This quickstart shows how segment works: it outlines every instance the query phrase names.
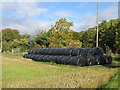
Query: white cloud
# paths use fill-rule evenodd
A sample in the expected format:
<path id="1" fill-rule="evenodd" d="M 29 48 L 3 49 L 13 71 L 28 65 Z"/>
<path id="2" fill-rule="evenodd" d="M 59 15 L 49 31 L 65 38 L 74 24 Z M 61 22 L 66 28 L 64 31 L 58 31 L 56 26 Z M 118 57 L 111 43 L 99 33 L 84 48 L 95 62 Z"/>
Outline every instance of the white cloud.
<path id="1" fill-rule="evenodd" d="M 2 7 L 3 12 L 8 12 L 6 13 L 10 12 L 9 15 L 5 16 L 2 17 L 2 27 L 0 27 L 0 29 L 9 28 L 14 28 L 19 30 L 21 34 L 26 33 L 35 34 L 35 30 L 40 29 L 44 29 L 42 30 L 48 29 L 51 25 L 50 26 L 51 22 L 46 22 L 38 21 L 40 22 L 36 21 L 36 22 L 31 18 L 36 17 L 37 17 L 46 13 L 47 11 L 47 9 L 40 7 L 40 3 L 39 2 L 39 7 L 37 3 L 31 2 L 25 2 L 27 3 L 23 2 L 15 3 L 8 2 L 6 3 L 1 4 L 3 5 L 3 9 Z"/>
<path id="2" fill-rule="evenodd" d="M 101 12 L 99 12 L 99 18 L 100 22 L 102 20 L 108 20 L 113 19 L 118 17 L 118 6 L 116 5 L 117 6 L 113 6 L 104 10 Z"/>
<path id="3" fill-rule="evenodd" d="M 20 3 L 17 2 L 13 3 L 8 2 L 1 4 L 3 5 L 3 9 L 2 7 L 3 11 L 10 11 L 15 12 L 15 14 L 29 16 L 39 15 L 43 14 L 47 12 L 47 9 L 45 8 L 38 7 L 38 4 L 34 2 L 18 2 Z"/>
<path id="4" fill-rule="evenodd" d="M 75 23 L 73 28 L 74 30 L 79 32 L 84 30 L 88 30 L 87 29 L 92 27 L 95 26 L 96 26 L 96 15 L 88 12 L 87 14 L 86 12 L 86 16 L 85 14 L 83 20 L 79 23 Z M 107 20 L 108 21 L 112 19 L 118 18 L 118 6 L 112 6 L 108 8 L 107 8 L 102 11 L 99 11 L 99 23 L 103 21 L 101 20 Z"/>
<path id="5" fill-rule="evenodd" d="M 46 30 L 50 29 L 51 25 L 53 25 L 53 23 L 51 22 L 38 22 L 28 21 L 22 24 L 18 23 L 14 23 L 14 22 L 10 24 L 9 22 L 7 26 L 8 27 L 4 26 L 3 25 L 3 29 L 6 28 L 11 28 L 19 30 L 21 34 L 28 33 L 32 35 L 35 35 L 37 30 Z"/>

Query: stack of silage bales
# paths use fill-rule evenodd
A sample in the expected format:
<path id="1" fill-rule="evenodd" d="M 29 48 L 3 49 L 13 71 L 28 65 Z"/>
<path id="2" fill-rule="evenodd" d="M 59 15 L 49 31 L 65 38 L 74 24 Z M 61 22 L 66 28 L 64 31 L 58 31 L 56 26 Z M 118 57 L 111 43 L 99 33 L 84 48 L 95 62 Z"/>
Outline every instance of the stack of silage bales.
<path id="1" fill-rule="evenodd" d="M 49 48 L 33 49 L 28 51 L 28 54 L 23 55 L 24 58 L 33 59 L 31 60 L 39 61 L 48 62 L 53 61 L 57 63 L 58 64 L 67 64 L 81 66 L 99 65 L 107 64 L 111 64 L 112 60 L 111 56 L 104 55 L 103 50 L 103 49 L 99 47 L 94 47 L 96 48 Z"/>

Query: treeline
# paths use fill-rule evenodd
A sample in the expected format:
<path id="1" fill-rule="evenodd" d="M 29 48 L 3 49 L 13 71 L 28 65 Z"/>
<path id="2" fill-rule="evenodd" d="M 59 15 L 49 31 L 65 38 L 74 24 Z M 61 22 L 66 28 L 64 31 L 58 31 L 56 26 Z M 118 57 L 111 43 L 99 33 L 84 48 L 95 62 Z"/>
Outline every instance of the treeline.
<path id="1" fill-rule="evenodd" d="M 36 36 L 32 36 L 28 34 L 25 34 L 21 35 L 18 30 L 13 29 L 9 28 L 3 29 L 2 32 L 2 52 L 6 52 L 7 51 L 11 52 L 12 48 L 20 48 L 20 51 L 23 52 L 24 52 L 30 49 L 35 48 L 49 48 L 72 47 L 95 47 L 96 43 L 96 27 L 90 28 L 87 30 L 79 32 L 76 32 L 70 28 L 73 26 L 73 22 L 66 21 L 68 20 L 64 18 L 62 18 L 57 21 L 56 21 L 55 25 L 51 27 L 51 29 L 47 31 L 41 30 L 38 31 Z M 103 48 L 103 50 L 105 45 L 109 47 L 113 53 L 120 53 L 120 24 L 118 20 L 119 19 L 113 19 L 108 22 L 104 20 L 99 25 L 99 46 Z"/>

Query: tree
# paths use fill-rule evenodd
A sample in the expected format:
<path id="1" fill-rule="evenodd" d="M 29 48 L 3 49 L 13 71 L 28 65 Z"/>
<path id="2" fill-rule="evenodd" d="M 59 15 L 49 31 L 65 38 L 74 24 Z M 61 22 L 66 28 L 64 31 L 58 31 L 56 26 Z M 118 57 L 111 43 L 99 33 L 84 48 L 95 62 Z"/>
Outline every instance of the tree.
<path id="1" fill-rule="evenodd" d="M 48 42 L 50 43 L 49 47 L 74 47 L 72 46 L 76 47 L 74 46 L 78 47 L 81 47 L 81 42 L 78 40 L 74 40 L 73 36 L 73 32 L 70 28 L 72 25 L 73 27 L 73 22 L 68 22 L 67 19 L 63 18 L 62 18 L 58 20 L 55 24 L 47 33 L 48 36 L 47 37 Z"/>
<path id="2" fill-rule="evenodd" d="M 37 36 L 35 38 L 36 43 L 40 45 L 42 47 L 48 47 L 49 45 L 49 43 L 46 37 L 47 37 L 47 33 L 46 32 L 42 30 L 42 32 L 37 34 Z M 37 44 L 37 46 L 38 46 L 38 45 Z"/>
<path id="3" fill-rule="evenodd" d="M 3 29 L 2 32 L 2 40 L 7 42 L 12 41 L 15 39 L 19 39 L 18 40 L 20 39 L 20 35 L 18 30 L 7 28 L 5 29 Z"/>
<path id="4" fill-rule="evenodd" d="M 7 29 L 3 29 L 2 32 L 2 44 L 3 48 L 2 46 L 2 51 L 11 51 L 13 46 L 12 45 L 12 41 L 13 43 L 14 39 L 20 40 L 20 35 L 18 30 L 14 29 L 6 28 Z"/>
<path id="5" fill-rule="evenodd" d="M 14 41 L 12 43 L 12 48 L 20 48 L 20 51 L 23 52 L 27 51 L 29 48 L 28 49 L 29 44 L 28 43 L 28 39 L 23 39 L 21 38 L 20 40 L 14 39 Z"/>

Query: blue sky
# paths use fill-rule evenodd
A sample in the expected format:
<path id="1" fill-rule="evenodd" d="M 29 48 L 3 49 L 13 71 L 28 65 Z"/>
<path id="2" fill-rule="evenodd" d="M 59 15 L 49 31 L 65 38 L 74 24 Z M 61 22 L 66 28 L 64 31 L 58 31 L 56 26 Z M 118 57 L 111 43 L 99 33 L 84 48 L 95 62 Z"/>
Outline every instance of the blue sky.
<path id="1" fill-rule="evenodd" d="M 46 30 L 50 29 L 51 25 L 54 25 L 56 20 L 57 21 L 60 18 L 67 18 L 69 22 L 70 21 L 74 23 L 74 26 L 71 28 L 75 31 L 79 32 L 83 30 L 85 30 L 90 27 L 92 27 L 96 25 L 96 2 L 4 2 L 6 3 L 2 3 L 2 27 L 0 27 L 0 29 L 9 28 L 7 27 L 17 29 L 23 34 L 24 33 L 36 34 L 34 33 L 38 30 Z M 101 22 L 103 20 L 107 20 L 113 19 L 118 17 L 118 3 L 112 2 L 101 2 L 103 3 L 99 3 L 99 22 Z"/>

